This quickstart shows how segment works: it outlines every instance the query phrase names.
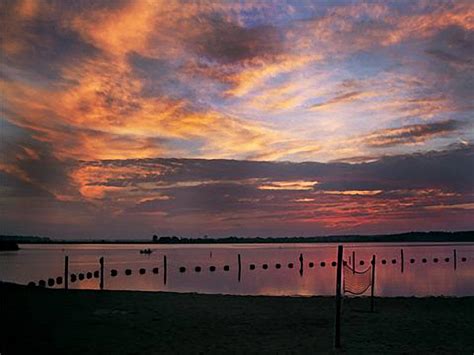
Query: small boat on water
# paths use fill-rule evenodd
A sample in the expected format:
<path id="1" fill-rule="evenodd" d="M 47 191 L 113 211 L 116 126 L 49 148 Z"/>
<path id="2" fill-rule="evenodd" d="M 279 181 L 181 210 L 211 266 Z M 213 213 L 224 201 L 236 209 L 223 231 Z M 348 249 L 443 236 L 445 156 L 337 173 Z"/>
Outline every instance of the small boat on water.
<path id="1" fill-rule="evenodd" d="M 153 251 L 152 250 L 148 248 L 149 249 L 144 249 L 140 250 L 140 254 L 151 254 Z"/>

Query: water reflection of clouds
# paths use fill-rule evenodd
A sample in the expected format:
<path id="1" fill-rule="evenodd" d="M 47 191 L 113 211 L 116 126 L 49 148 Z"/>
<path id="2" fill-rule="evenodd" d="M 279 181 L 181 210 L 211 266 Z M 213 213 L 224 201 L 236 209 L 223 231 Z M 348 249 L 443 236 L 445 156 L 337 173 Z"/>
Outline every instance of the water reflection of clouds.
<path id="1" fill-rule="evenodd" d="M 117 246 L 111 245 L 81 249 L 79 245 L 63 251 L 64 246 L 54 246 L 35 249 L 31 247 L 14 254 L 10 253 L 1 254 L 0 279 L 26 284 L 30 281 L 46 280 L 63 275 L 63 263 L 65 252 L 70 255 L 70 274 L 93 272 L 99 269 L 98 258 L 105 255 L 105 288 L 112 290 L 130 290 L 188 292 L 249 295 L 334 295 L 335 269 L 331 264 L 336 256 L 336 245 L 317 245 L 301 244 L 288 247 L 281 245 L 254 245 L 220 245 L 209 248 L 205 246 L 170 246 L 150 245 L 154 252 L 147 257 L 137 252 L 144 246 Z M 457 296 L 474 295 L 474 271 L 470 266 L 474 259 L 474 245 L 452 245 L 438 246 L 426 245 L 412 246 L 368 245 L 346 246 L 344 260 L 352 264 L 355 251 L 357 271 L 366 269 L 373 254 L 377 254 L 376 281 L 376 296 L 421 296 L 434 295 Z M 99 279 L 85 277 L 83 281 L 69 282 L 69 287 L 75 289 L 99 289 Z M 238 277 L 237 254 L 241 254 L 242 264 L 240 283 Z M 164 285 L 164 255 L 167 255 L 167 283 Z M 457 267 L 454 271 L 453 248 L 457 248 Z M 303 274 L 300 275 L 299 253 L 303 254 Z M 401 272 L 401 252 L 404 248 L 404 273 Z M 125 275 L 125 269 L 132 269 L 132 276 Z M 118 276 L 111 277 L 111 270 L 117 270 Z M 142 276 L 138 271 L 141 267 L 147 270 Z M 187 267 L 185 272 L 178 271 L 181 266 Z M 230 266 L 228 271 L 224 271 L 224 265 Z M 255 270 L 250 269 L 250 265 L 255 265 Z M 215 265 L 215 272 L 209 269 Z M 157 267 L 158 273 L 151 272 Z M 427 259 L 426 263 L 421 262 L 423 258 Z M 267 269 L 262 268 L 264 264 L 268 265 Z M 276 264 L 280 264 L 281 268 L 277 269 Z M 290 269 L 288 263 L 294 263 Z M 196 267 L 202 268 L 198 273 Z"/>

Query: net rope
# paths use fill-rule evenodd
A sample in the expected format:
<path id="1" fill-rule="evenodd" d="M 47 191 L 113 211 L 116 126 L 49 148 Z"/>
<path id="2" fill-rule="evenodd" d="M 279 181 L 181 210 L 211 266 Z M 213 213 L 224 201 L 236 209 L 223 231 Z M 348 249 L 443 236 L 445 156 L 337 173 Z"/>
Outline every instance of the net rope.
<path id="1" fill-rule="evenodd" d="M 362 271 L 356 271 L 351 267 L 347 265 L 344 265 L 344 269 L 343 288 L 344 293 L 349 293 L 353 295 L 361 295 L 365 293 L 372 285 L 372 266 L 369 266 L 366 270 Z"/>

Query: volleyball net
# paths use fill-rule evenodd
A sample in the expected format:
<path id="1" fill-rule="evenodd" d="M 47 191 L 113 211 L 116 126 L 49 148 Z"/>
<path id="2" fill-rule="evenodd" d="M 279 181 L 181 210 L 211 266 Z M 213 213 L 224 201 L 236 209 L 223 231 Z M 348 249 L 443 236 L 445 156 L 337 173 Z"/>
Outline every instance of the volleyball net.
<path id="1" fill-rule="evenodd" d="M 343 293 L 346 294 L 347 293 L 353 295 L 362 295 L 370 289 L 374 287 L 374 280 L 373 276 L 374 270 L 374 263 L 372 262 L 370 266 L 366 269 L 362 271 L 357 271 L 352 267 L 344 263 L 343 270 Z"/>

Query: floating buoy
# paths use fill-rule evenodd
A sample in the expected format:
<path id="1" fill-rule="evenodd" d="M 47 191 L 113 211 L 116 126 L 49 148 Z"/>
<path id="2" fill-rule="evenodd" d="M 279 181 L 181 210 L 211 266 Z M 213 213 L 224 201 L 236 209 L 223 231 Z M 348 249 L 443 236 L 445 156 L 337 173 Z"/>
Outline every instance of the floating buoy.
<path id="1" fill-rule="evenodd" d="M 467 258 L 466 257 L 462 257 L 461 260 L 462 262 L 466 262 L 467 260 Z"/>
<path id="2" fill-rule="evenodd" d="M 384 266 L 387 262 L 385 259 L 382 259 L 382 263 Z"/>
<path id="3" fill-rule="evenodd" d="M 422 263 L 426 263 L 427 261 L 426 257 L 425 259 L 424 257 L 422 260 Z"/>
<path id="4" fill-rule="evenodd" d="M 71 280 L 71 282 L 76 282 L 77 281 L 77 277 L 76 274 L 71 274 L 71 278 L 70 276 Z"/>
<path id="5" fill-rule="evenodd" d="M 361 265 L 361 266 L 365 264 L 364 260 L 360 260 L 359 264 Z"/>
<path id="6" fill-rule="evenodd" d="M 92 273 L 91 272 L 87 272 L 86 277 L 88 278 L 86 279 L 91 279 L 92 277 Z"/>
<path id="7" fill-rule="evenodd" d="M 36 286 L 36 285 L 34 281 L 30 281 L 27 285 L 27 286 L 32 287 Z"/>
<path id="8" fill-rule="evenodd" d="M 267 264 L 263 264 L 262 267 L 264 270 L 268 269 L 268 265 Z"/>
<path id="9" fill-rule="evenodd" d="M 152 269 L 152 271 L 154 274 L 158 274 L 159 273 L 159 269 L 160 268 L 156 267 Z"/>
<path id="10" fill-rule="evenodd" d="M 256 267 L 255 264 L 250 264 L 249 267 L 250 270 L 255 270 Z"/>
<path id="11" fill-rule="evenodd" d="M 314 267 L 314 263 L 313 262 L 309 262 L 308 266 L 310 267 L 308 268 L 313 268 Z"/>
<path id="12" fill-rule="evenodd" d="M 49 278 L 48 281 L 48 286 L 50 287 L 54 286 L 55 282 L 53 278 Z"/>
<path id="13" fill-rule="evenodd" d="M 99 278 L 99 271 L 97 270 L 95 272 L 94 270 L 93 276 L 94 274 L 94 278 Z"/>
<path id="14" fill-rule="evenodd" d="M 438 258 L 434 258 L 433 261 L 434 263 L 438 263 Z"/>
<path id="15" fill-rule="evenodd" d="M 84 280 L 84 278 L 85 278 L 83 273 L 80 273 L 78 278 L 80 279 L 78 280 Z"/>
<path id="16" fill-rule="evenodd" d="M 447 256 L 444 260 L 446 261 L 444 262 L 449 262 L 450 260 L 449 256 L 448 258 Z"/>
<path id="17" fill-rule="evenodd" d="M 415 263 L 415 259 L 413 258 L 411 258 L 410 261 L 411 264 Z"/>
<path id="18" fill-rule="evenodd" d="M 46 283 L 45 280 L 41 280 L 38 282 L 38 286 L 41 287 L 46 287 Z"/>
<path id="19" fill-rule="evenodd" d="M 118 275 L 118 271 L 116 269 L 112 269 L 111 271 L 111 275 L 112 277 L 116 277 Z"/>
<path id="20" fill-rule="evenodd" d="M 201 267 L 200 266 L 196 266 L 195 268 L 195 272 L 201 272 Z"/>
<path id="21" fill-rule="evenodd" d="M 337 266 L 337 262 L 335 261 L 334 261 L 331 263 L 332 267 L 336 267 Z"/>
<path id="22" fill-rule="evenodd" d="M 142 275 L 144 275 L 146 273 L 146 269 L 142 268 L 139 269 L 139 274 Z"/>
<path id="23" fill-rule="evenodd" d="M 397 262 L 397 260 L 396 259 L 392 259 L 392 264 L 396 264 Z"/>
<path id="24" fill-rule="evenodd" d="M 288 263 L 288 268 L 293 268 L 294 264 L 292 263 Z"/>
<path id="25" fill-rule="evenodd" d="M 275 268 L 278 269 L 282 268 L 281 267 L 281 265 L 282 264 L 279 263 L 275 264 Z"/>
<path id="26" fill-rule="evenodd" d="M 325 267 L 326 265 L 326 264 L 323 260 L 320 264 L 321 267 Z"/>
<path id="27" fill-rule="evenodd" d="M 63 281 L 63 278 L 60 276 L 59 275 L 56 279 L 56 283 L 59 285 L 61 285 Z"/>
<path id="28" fill-rule="evenodd" d="M 223 269 L 225 270 L 223 271 L 229 271 L 230 270 L 230 266 L 229 265 L 225 265 Z"/>
<path id="29" fill-rule="evenodd" d="M 179 269 L 180 272 L 183 273 L 187 270 L 186 269 L 184 266 L 181 266 Z"/>
<path id="30" fill-rule="evenodd" d="M 126 269 L 125 271 L 125 275 L 129 276 L 132 275 L 132 270 L 130 269 Z"/>
<path id="31" fill-rule="evenodd" d="M 214 266 L 210 266 L 209 269 L 212 273 L 213 272 L 216 270 L 216 267 Z"/>

